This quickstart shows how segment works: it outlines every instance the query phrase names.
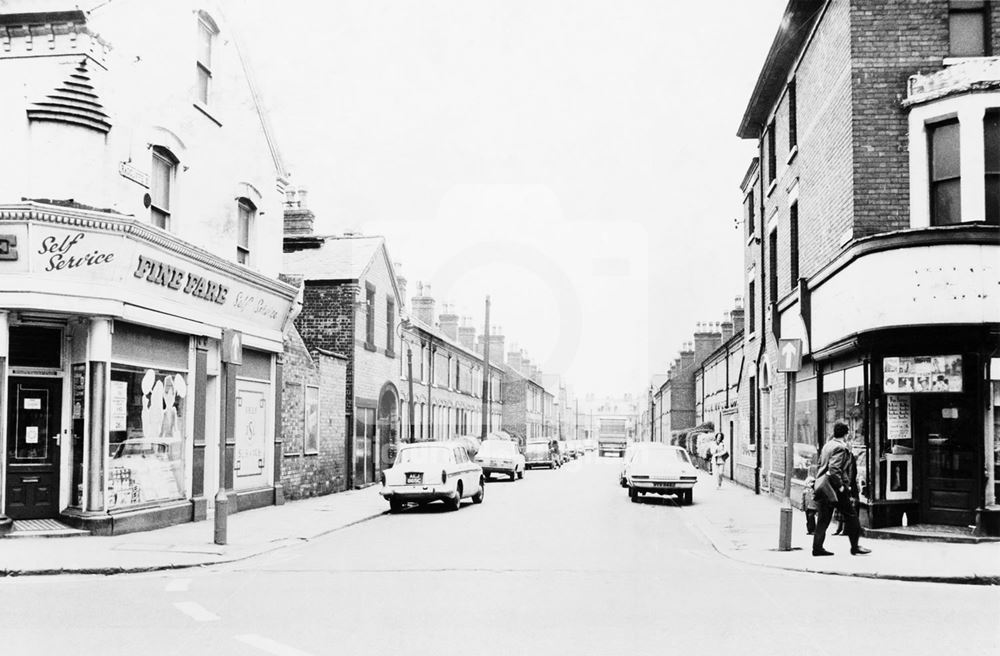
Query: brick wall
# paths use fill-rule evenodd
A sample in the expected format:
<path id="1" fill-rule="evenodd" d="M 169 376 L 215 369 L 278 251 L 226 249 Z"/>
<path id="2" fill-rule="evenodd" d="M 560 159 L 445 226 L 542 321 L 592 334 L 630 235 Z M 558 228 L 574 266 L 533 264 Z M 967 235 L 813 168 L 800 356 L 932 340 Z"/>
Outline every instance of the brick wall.
<path id="1" fill-rule="evenodd" d="M 346 488 L 345 412 L 346 360 L 316 351 L 311 354 L 296 329 L 292 326 L 285 335 L 282 401 L 282 432 L 284 451 L 281 467 L 281 483 L 286 499 L 295 499 L 341 491 Z M 304 447 L 305 418 L 304 393 L 306 386 L 319 386 L 319 438 L 317 451 L 307 451 Z"/>

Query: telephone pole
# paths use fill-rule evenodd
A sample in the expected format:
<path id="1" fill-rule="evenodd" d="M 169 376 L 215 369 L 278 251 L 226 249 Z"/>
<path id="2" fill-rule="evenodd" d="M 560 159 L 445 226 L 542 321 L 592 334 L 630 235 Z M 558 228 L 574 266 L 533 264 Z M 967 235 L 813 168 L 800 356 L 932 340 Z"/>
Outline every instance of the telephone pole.
<path id="1" fill-rule="evenodd" d="M 481 439 L 485 440 L 488 436 L 490 416 L 489 418 L 490 405 L 489 401 L 490 383 L 490 361 L 489 357 L 490 345 L 490 298 L 487 294 L 485 302 L 485 321 L 483 343 L 483 376 L 482 399 L 482 418 Z"/>

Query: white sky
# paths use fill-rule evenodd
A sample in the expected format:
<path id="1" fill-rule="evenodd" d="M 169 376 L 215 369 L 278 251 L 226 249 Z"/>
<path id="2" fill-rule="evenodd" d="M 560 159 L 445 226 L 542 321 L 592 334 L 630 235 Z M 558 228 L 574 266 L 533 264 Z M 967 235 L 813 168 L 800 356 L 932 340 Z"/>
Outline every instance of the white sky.
<path id="1" fill-rule="evenodd" d="M 384 235 L 414 295 L 418 280 L 430 284 L 440 312 L 447 301 L 482 328 L 483 298 L 492 295 L 491 322 L 547 372 L 562 374 L 579 394 L 644 393 L 651 374 L 663 372 L 699 321 L 720 321 L 742 289 L 742 247 L 734 220 L 742 214 L 739 185 L 756 147 L 734 136 L 787 0 L 723 0 L 714 4 L 673 0 L 283 0 L 235 0 L 226 3 L 228 18 L 239 26 L 294 184 L 308 187 L 320 234 L 350 229 Z"/>

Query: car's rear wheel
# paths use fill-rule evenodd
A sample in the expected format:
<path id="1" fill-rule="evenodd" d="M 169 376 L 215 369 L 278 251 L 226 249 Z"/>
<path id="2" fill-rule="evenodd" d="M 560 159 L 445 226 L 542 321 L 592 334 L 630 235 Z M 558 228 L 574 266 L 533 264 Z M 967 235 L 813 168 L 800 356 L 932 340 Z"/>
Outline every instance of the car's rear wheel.
<path id="1" fill-rule="evenodd" d="M 637 489 L 633 487 L 629 487 L 628 490 L 629 496 L 632 502 L 638 502 L 639 498 L 639 494 Z"/>
<path id="2" fill-rule="evenodd" d="M 403 508 L 404 504 L 402 500 L 396 499 L 389 499 L 390 509 L 390 513 L 396 513 L 400 512 Z"/>
<path id="3" fill-rule="evenodd" d="M 681 500 L 683 505 L 693 505 L 693 490 L 685 490 L 682 494 Z"/>
<path id="4" fill-rule="evenodd" d="M 512 472 L 508 474 L 510 482 L 511 481 L 515 481 L 517 477 L 517 474 L 516 469 L 511 471 Z"/>
<path id="5" fill-rule="evenodd" d="M 523 479 L 524 477 L 524 469 L 522 469 L 517 471 L 517 478 L 519 479 Z"/>
<path id="6" fill-rule="evenodd" d="M 485 493 L 485 479 L 484 477 L 480 479 L 479 490 L 476 494 L 472 496 L 472 501 L 476 504 L 480 504 L 483 502 Z"/>
<path id="7" fill-rule="evenodd" d="M 462 484 L 458 483 L 456 495 L 454 498 L 449 501 L 449 506 L 450 510 L 455 511 L 459 510 L 461 506 L 461 502 L 463 493 Z"/>

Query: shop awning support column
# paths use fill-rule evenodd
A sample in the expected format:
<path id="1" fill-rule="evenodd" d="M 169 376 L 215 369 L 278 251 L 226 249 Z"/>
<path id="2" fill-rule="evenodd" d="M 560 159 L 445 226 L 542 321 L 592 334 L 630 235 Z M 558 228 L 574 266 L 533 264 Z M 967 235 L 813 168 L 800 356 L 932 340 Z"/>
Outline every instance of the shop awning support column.
<path id="1" fill-rule="evenodd" d="M 192 487 L 192 521 L 200 521 L 207 518 L 207 501 L 205 497 L 206 428 L 207 416 L 207 393 L 208 377 L 207 373 L 208 351 L 208 338 L 199 335 L 195 340 L 195 359 L 193 409 L 194 418 L 193 439 Z"/>
<path id="2" fill-rule="evenodd" d="M 214 540 L 215 544 L 224 545 L 227 541 L 227 522 L 229 510 L 229 502 L 226 491 L 228 481 L 231 481 L 232 462 L 227 456 L 228 444 L 235 444 L 236 398 L 236 378 L 242 359 L 242 333 L 227 328 L 223 333 L 221 357 L 222 365 L 223 404 L 221 419 L 218 460 L 219 464 L 219 486 L 215 497 Z"/>
<path id="3" fill-rule="evenodd" d="M 86 512 L 100 512 L 104 510 L 104 463 L 105 459 L 106 407 L 105 403 L 107 388 L 108 364 L 111 358 L 112 320 L 104 317 L 94 317 L 90 321 L 88 352 L 89 361 L 90 393 L 88 401 L 90 410 L 87 451 L 88 477 L 86 500 Z"/>
<path id="4" fill-rule="evenodd" d="M 9 353 L 9 343 L 8 312 L 0 310 L 0 413 L 5 410 L 6 380 L 6 364 Z M 0 537 L 8 532 L 12 527 L 13 521 L 3 513 L 4 507 L 0 505 Z M 0 420 L 4 423 L 0 428 L 0 436 L 6 427 L 6 414 L 0 414 Z M 6 479 L 2 478 L 0 482 L 6 487 Z M 3 499 L 3 490 L 0 488 L 0 499 Z M 5 453 L 2 457 L 6 457 Z"/>

